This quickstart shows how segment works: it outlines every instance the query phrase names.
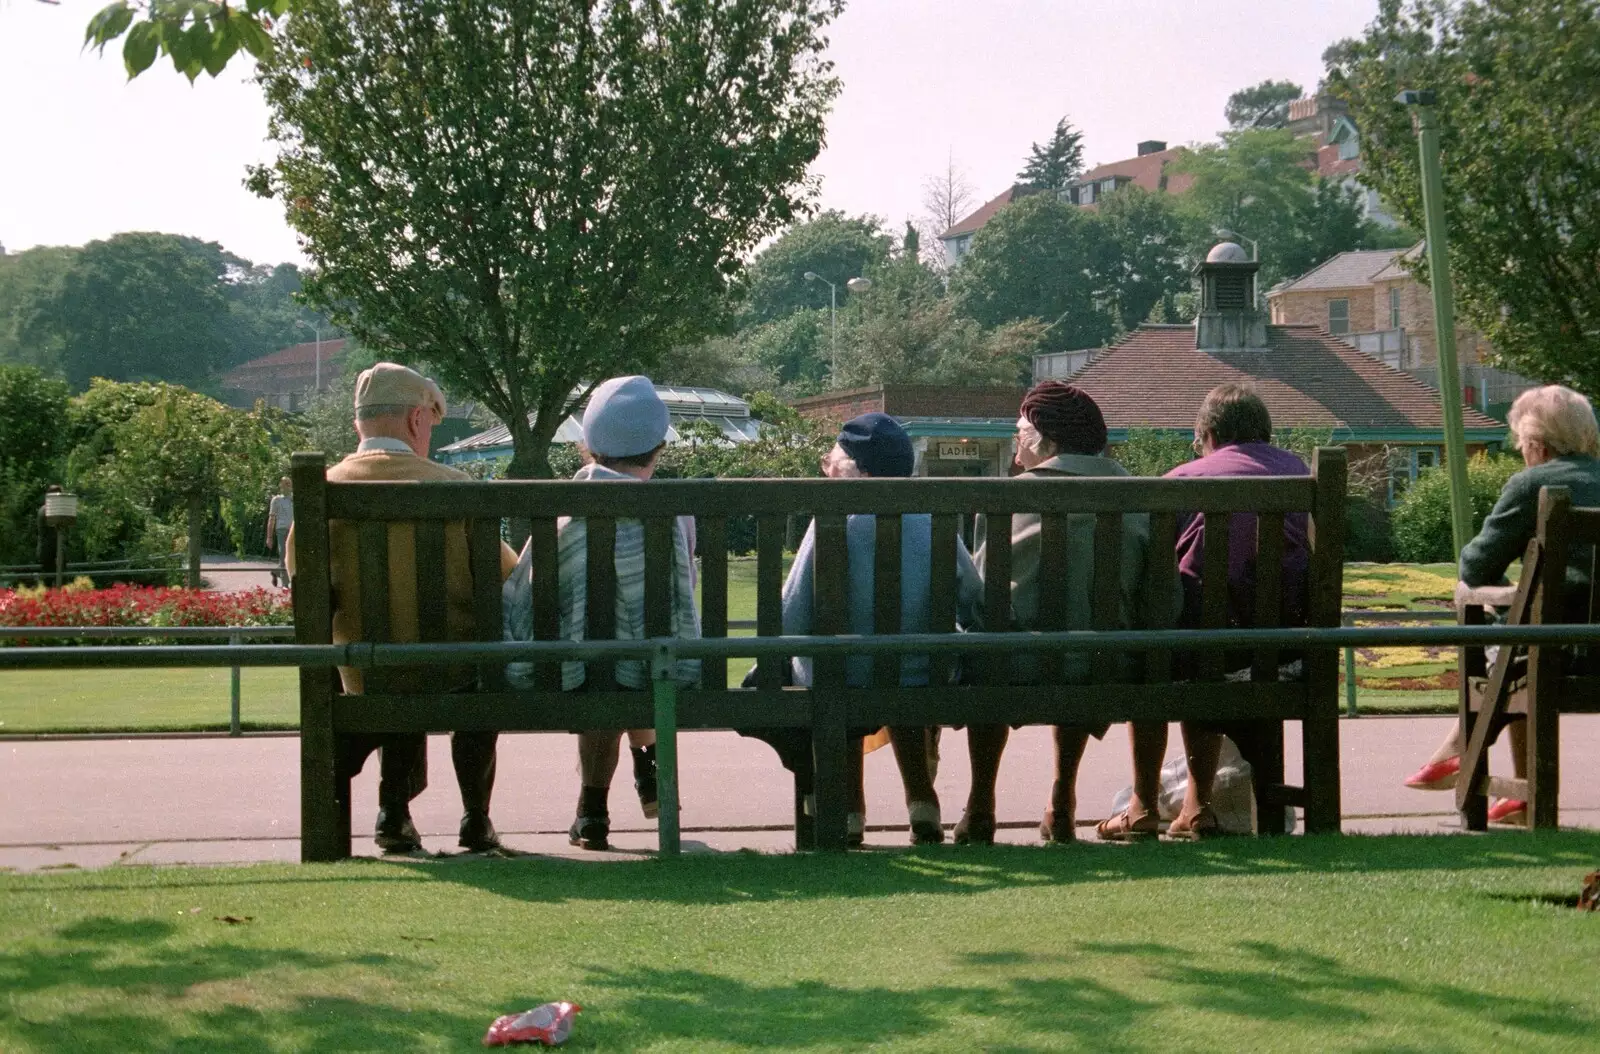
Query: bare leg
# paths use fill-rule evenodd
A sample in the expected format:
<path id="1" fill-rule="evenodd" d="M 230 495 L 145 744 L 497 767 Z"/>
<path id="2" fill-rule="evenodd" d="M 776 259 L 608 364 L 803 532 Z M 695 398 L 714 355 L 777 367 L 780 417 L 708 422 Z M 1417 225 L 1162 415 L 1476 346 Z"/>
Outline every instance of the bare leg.
<path id="1" fill-rule="evenodd" d="M 927 746 L 927 730 L 922 727 L 907 728 L 891 728 L 890 735 L 908 806 L 915 802 L 938 802 L 937 796 L 929 769 Z"/>
<path id="2" fill-rule="evenodd" d="M 626 732 L 631 749 L 642 749 L 656 744 L 656 734 L 654 728 L 630 729 Z"/>
<path id="3" fill-rule="evenodd" d="M 1055 778 L 1052 788 L 1050 802 L 1041 825 L 1041 836 L 1050 841 L 1063 842 L 1075 840 L 1075 786 L 1078 771 L 1089 735 L 1088 729 L 1071 726 L 1055 726 L 1053 732 L 1055 751 Z"/>
<path id="4" fill-rule="evenodd" d="M 1009 727 L 1004 725 L 969 725 L 967 729 L 969 755 L 971 771 L 971 783 L 966 809 L 969 814 L 993 817 L 996 807 L 996 786 L 1001 759 L 1009 738 Z"/>
<path id="5" fill-rule="evenodd" d="M 1156 815 L 1159 806 L 1160 774 L 1168 743 L 1169 728 L 1166 722 L 1131 722 L 1129 730 L 1133 768 L 1133 793 L 1128 808 L 1129 820 L 1137 820 L 1147 815 Z"/>
<path id="6" fill-rule="evenodd" d="M 1428 760 L 1429 765 L 1462 755 L 1463 745 L 1460 723 L 1453 724 L 1450 732 Z"/>
<path id="7" fill-rule="evenodd" d="M 618 764 L 620 742 L 623 732 L 615 730 L 586 731 L 578 734 L 579 759 L 582 785 L 585 790 L 608 790 Z"/>
<path id="8" fill-rule="evenodd" d="M 1189 772 L 1189 780 L 1182 809 L 1176 822 L 1187 825 L 1209 807 L 1219 759 L 1222 737 L 1219 733 L 1206 730 L 1195 724 L 1184 721 L 1182 729 Z"/>

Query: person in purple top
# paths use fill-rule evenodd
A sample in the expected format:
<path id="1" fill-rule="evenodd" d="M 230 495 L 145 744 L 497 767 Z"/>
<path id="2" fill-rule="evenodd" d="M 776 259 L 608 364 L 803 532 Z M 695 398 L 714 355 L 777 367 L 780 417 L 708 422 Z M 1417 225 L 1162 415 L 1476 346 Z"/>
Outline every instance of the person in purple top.
<path id="1" fill-rule="evenodd" d="M 1229 382 L 1210 391 L 1196 416 L 1194 448 L 1199 457 L 1166 473 L 1171 478 L 1309 475 L 1307 464 L 1293 452 L 1271 445 L 1272 425 L 1268 408 L 1252 386 Z M 1101 838 L 1121 842 L 1156 835 L 1160 769 L 1168 740 L 1166 724 L 1135 723 L 1132 727 L 1135 777 L 1132 796 L 1128 808 L 1098 825 Z M 1168 827 L 1169 838 L 1197 839 L 1218 833 L 1218 821 L 1209 804 L 1223 736 L 1205 723 L 1185 722 L 1182 727 L 1190 777 L 1182 810 Z M 1229 522 L 1228 621 L 1230 626 L 1247 627 L 1255 625 L 1256 516 L 1234 513 Z M 1285 516 L 1284 533 L 1282 626 L 1304 625 L 1306 618 L 1309 553 L 1306 514 Z M 1179 519 L 1176 552 L 1183 597 L 1181 626 L 1200 626 L 1206 518 L 1195 512 Z M 1249 655 L 1228 656 L 1228 669 L 1249 666 Z"/>

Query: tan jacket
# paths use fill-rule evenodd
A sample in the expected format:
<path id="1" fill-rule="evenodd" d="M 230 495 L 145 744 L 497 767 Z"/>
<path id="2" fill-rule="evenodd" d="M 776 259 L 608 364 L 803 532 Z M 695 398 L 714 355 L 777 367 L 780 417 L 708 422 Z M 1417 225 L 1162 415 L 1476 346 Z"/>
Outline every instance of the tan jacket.
<path id="1" fill-rule="evenodd" d="M 329 530 L 332 589 L 332 637 L 335 644 L 362 640 L 357 526 L 349 521 L 330 521 Z M 390 640 L 401 644 L 419 640 L 414 528 L 408 523 L 393 523 L 388 534 Z M 351 454 L 326 472 L 329 482 L 372 481 L 450 481 L 471 479 L 465 473 L 410 453 L 376 450 Z M 465 521 L 453 521 L 445 527 L 445 588 L 447 596 L 447 635 L 450 640 L 474 640 L 475 633 L 472 609 L 472 582 Z M 471 671 L 448 667 L 443 673 L 436 669 L 398 672 L 392 690 L 419 691 L 471 683 Z M 346 693 L 360 694 L 363 684 L 361 670 L 339 668 Z M 502 542 L 500 558 L 502 579 L 509 575 L 516 562 L 516 554 Z M 286 558 L 291 577 L 295 572 L 294 529 L 290 530 Z"/>

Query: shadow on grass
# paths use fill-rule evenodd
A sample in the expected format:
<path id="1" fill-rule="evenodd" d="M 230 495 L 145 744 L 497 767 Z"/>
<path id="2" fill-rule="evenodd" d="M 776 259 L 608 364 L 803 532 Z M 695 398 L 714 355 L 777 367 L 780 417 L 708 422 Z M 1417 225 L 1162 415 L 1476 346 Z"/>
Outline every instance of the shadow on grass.
<path id="1" fill-rule="evenodd" d="M 1057 848 L 1010 846 L 860 852 L 845 854 L 766 855 L 753 853 L 701 854 L 627 862 L 556 859 L 532 857 L 509 860 L 453 859 L 391 862 L 420 876 L 526 901 L 619 900 L 701 905 L 755 901 L 851 897 L 866 898 L 926 893 L 967 894 L 1005 888 L 1057 886 L 1118 880 L 1272 874 L 1277 875 L 1590 866 L 1600 859 L 1600 832 L 1554 832 L 1485 836 L 1333 836 L 1229 840 L 1201 845 L 1152 843 L 1130 846 L 1089 843 Z"/>
<path id="2" fill-rule="evenodd" d="M 420 1036 L 479 1037 L 487 1022 L 445 1013 L 375 1005 L 342 993 L 362 986 L 376 974 L 410 973 L 416 966 L 378 953 L 343 957 L 292 949 L 255 947 L 231 941 L 195 943 L 192 932 L 164 920 L 96 917 L 61 927 L 48 944 L 0 949 L 0 989 L 8 994 L 0 1015 L 0 1046 L 16 1042 L 21 1049 L 93 1051 L 213 1051 L 268 1052 L 288 1049 L 385 1052 L 414 1049 Z M 309 986 L 338 994 L 297 995 L 294 990 Z"/>

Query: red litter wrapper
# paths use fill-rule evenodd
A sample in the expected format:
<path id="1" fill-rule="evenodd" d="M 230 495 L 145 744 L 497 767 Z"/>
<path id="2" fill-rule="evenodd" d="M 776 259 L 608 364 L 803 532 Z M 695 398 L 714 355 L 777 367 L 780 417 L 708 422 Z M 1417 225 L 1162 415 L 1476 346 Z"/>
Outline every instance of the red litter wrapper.
<path id="1" fill-rule="evenodd" d="M 581 1011 L 581 1007 L 571 1002 L 556 1002 L 545 1004 L 519 1014 L 502 1015 L 492 1023 L 483 1040 L 484 1046 L 509 1046 L 515 1044 L 540 1044 L 548 1046 L 561 1045 L 569 1038 L 575 1015 Z"/>

